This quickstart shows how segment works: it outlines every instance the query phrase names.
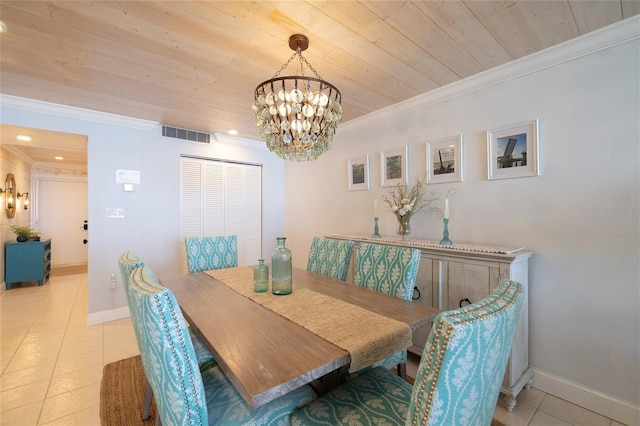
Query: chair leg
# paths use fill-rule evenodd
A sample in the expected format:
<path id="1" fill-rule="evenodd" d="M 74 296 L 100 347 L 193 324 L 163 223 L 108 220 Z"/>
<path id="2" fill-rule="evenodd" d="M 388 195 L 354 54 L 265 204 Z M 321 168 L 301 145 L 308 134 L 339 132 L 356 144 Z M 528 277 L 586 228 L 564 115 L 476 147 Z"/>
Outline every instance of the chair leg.
<path id="1" fill-rule="evenodd" d="M 406 363 L 402 363 L 397 365 L 397 375 L 406 380 L 407 378 L 406 367 Z"/>
<path id="2" fill-rule="evenodd" d="M 144 403 L 143 407 L 142 420 L 146 420 L 149 418 L 153 392 L 149 382 L 146 380 L 145 396 Z"/>

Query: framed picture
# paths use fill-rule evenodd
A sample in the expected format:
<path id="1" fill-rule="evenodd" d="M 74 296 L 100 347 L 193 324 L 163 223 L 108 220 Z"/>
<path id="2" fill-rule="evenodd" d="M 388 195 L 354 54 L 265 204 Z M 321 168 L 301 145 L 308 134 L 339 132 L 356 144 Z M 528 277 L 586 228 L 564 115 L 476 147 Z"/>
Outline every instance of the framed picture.
<path id="1" fill-rule="evenodd" d="M 538 119 L 533 121 L 493 130 L 487 131 L 488 157 L 488 179 L 497 179 L 535 176 L 539 175 L 539 160 Z"/>
<path id="2" fill-rule="evenodd" d="M 408 153 L 408 146 L 383 151 L 381 154 L 381 186 L 384 187 L 394 186 L 399 184 L 403 185 L 407 185 Z"/>
<path id="3" fill-rule="evenodd" d="M 348 191 L 369 190 L 369 156 L 365 155 L 348 160 Z"/>
<path id="4" fill-rule="evenodd" d="M 436 183 L 459 182 L 463 180 L 463 171 L 462 167 L 463 155 L 463 136 L 459 135 L 426 143 L 427 183 Z"/>

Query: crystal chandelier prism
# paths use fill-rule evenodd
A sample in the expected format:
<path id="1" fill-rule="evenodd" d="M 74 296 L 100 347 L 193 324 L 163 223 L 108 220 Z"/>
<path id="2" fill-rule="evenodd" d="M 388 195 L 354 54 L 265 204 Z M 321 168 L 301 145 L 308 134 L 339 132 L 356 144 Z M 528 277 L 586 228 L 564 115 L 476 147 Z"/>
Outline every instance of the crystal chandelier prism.
<path id="1" fill-rule="evenodd" d="M 260 129 L 260 134 L 269 149 L 283 159 L 291 161 L 312 161 L 330 149 L 336 129 L 343 116 L 340 91 L 333 85 L 323 80 L 301 52 L 307 49 L 309 44 L 308 38 L 300 33 L 289 37 L 289 47 L 295 52 L 272 79 L 260 83 L 255 90 L 255 98 L 252 107 L 257 125 Z M 297 71 L 300 75 L 288 76 L 280 76 L 281 72 L 297 58 Z M 315 77 L 304 76 L 305 65 L 313 72 Z"/>

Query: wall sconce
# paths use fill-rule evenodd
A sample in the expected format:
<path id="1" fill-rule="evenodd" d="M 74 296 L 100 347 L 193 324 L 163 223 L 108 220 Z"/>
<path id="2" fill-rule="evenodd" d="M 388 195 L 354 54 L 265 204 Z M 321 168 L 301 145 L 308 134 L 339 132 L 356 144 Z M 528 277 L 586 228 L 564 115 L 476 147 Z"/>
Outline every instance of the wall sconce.
<path id="1" fill-rule="evenodd" d="M 29 195 L 29 193 L 18 193 L 17 196 L 20 200 L 20 198 L 23 199 L 24 210 L 27 210 L 30 202 Z"/>
<path id="2" fill-rule="evenodd" d="M 16 204 L 16 192 L 15 188 L 16 184 L 14 175 L 10 173 L 6 176 L 4 192 L 5 198 L 5 211 L 8 218 L 12 218 L 15 216 Z"/>

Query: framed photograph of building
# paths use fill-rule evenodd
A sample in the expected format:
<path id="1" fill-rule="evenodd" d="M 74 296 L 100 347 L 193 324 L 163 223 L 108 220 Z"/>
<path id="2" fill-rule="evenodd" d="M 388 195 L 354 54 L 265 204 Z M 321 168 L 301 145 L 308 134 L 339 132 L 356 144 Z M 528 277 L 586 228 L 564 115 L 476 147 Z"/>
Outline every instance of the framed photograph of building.
<path id="1" fill-rule="evenodd" d="M 427 183 L 438 183 L 459 182 L 463 180 L 463 170 L 462 166 L 463 156 L 463 136 L 459 135 L 425 143 L 426 145 Z"/>
<path id="2" fill-rule="evenodd" d="M 539 152 L 538 119 L 529 122 L 510 126 L 498 129 L 487 131 L 488 159 L 488 180 L 497 179 L 521 177 L 535 176 L 539 175 Z"/>
<path id="3" fill-rule="evenodd" d="M 365 155 L 348 160 L 348 191 L 368 190 L 370 189 L 369 180 L 369 155 Z"/>
<path id="4" fill-rule="evenodd" d="M 408 146 L 405 146 L 384 151 L 381 154 L 381 186 L 384 187 L 394 186 L 399 184 L 404 185 L 408 183 L 407 179 L 408 165 Z"/>

